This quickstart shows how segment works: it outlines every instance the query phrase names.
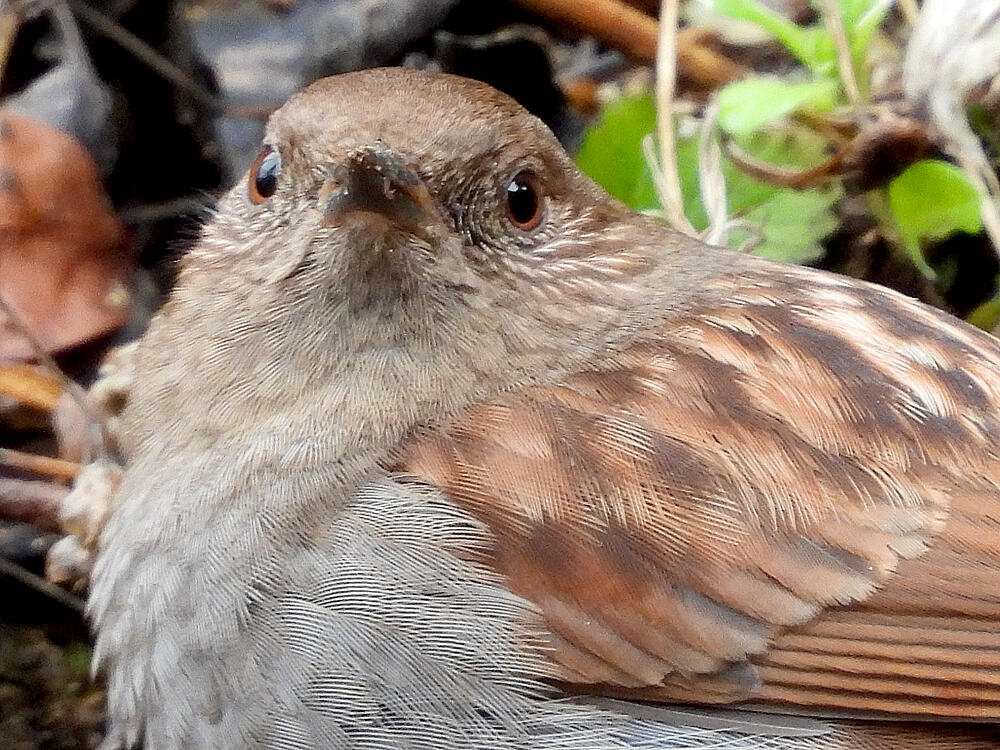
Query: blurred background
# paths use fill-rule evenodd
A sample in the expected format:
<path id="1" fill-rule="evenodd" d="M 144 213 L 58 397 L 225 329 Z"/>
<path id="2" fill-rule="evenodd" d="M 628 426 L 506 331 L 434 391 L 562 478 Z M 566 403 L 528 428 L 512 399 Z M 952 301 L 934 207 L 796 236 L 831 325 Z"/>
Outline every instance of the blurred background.
<path id="1" fill-rule="evenodd" d="M 1000 0 L 576 0 L 0 0 L 0 748 L 95 748 L 102 734 L 102 694 L 88 677 L 90 650 L 82 611 L 92 530 L 66 505 L 79 468 L 93 457 L 95 415 L 80 391 L 100 379 L 96 404 L 112 412 L 126 389 L 115 381 L 115 347 L 137 337 L 170 288 L 176 268 L 218 194 L 240 179 L 258 151 L 265 120 L 291 94 L 317 78 L 366 67 L 401 65 L 477 77 L 509 94 L 547 123 L 585 171 L 623 202 L 707 241 L 793 263 L 814 265 L 893 287 L 991 331 L 1000 323 L 997 153 L 1000 146 Z M 72 501 L 100 496 L 111 491 L 101 486 L 75 490 Z"/>

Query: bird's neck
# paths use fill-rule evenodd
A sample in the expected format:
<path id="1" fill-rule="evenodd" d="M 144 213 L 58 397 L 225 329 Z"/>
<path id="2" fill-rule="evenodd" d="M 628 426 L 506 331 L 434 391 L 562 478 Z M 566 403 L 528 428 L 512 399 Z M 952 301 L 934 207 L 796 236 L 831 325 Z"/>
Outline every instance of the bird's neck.
<path id="1" fill-rule="evenodd" d="M 137 377 L 140 387 L 126 415 L 125 458 L 157 445 L 177 456 L 228 445 L 243 435 L 259 435 L 270 444 L 297 444 L 311 435 L 319 441 L 310 454 L 330 465 L 349 453 L 386 457 L 411 430 L 454 413 L 469 404 L 523 384 L 554 381 L 576 370 L 597 367 L 614 357 L 636 331 L 658 325 L 705 293 L 714 278 L 734 276 L 747 258 L 727 253 L 704 254 L 702 245 L 650 222 L 648 246 L 627 246 L 635 274 L 622 274 L 622 265 L 594 257 L 593 283 L 571 283 L 502 291 L 473 309 L 401 310 L 391 319 L 344 305 L 331 307 L 306 296 L 276 307 L 274 291 L 231 278 L 229 269 L 202 269 L 175 293 L 144 338 Z M 537 288 L 554 290 L 546 297 Z"/>

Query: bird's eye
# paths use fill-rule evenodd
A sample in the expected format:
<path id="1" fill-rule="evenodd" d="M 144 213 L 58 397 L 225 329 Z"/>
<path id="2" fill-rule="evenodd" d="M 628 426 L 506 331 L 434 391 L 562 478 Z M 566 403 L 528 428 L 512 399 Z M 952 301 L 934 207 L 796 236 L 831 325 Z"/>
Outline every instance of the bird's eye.
<path id="1" fill-rule="evenodd" d="M 506 212 L 508 220 L 516 227 L 523 231 L 531 231 L 539 226 L 544 216 L 544 204 L 541 186 L 538 179 L 533 173 L 526 171 L 521 171 L 512 178 L 506 187 Z"/>
<path id="2" fill-rule="evenodd" d="M 257 157 L 250 171 L 248 188 L 250 200 L 255 204 L 261 204 L 276 192 L 281 166 L 280 154 L 271 147 L 265 147 Z"/>

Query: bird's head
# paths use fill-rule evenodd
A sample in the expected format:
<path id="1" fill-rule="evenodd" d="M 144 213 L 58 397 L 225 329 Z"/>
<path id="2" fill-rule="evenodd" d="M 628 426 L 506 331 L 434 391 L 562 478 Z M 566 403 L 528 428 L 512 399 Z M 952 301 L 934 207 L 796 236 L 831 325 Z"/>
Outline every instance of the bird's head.
<path id="1" fill-rule="evenodd" d="M 368 318 L 423 317 L 434 326 L 453 313 L 499 306 L 521 315 L 567 317 L 579 324 L 582 305 L 628 304 L 635 280 L 649 272 L 650 258 L 643 242 L 665 245 L 662 230 L 612 199 L 577 169 L 548 128 L 508 97 L 476 81 L 404 69 L 380 69 L 329 78 L 311 85 L 272 116 L 258 157 L 241 182 L 226 196 L 208 233 L 206 247 L 233 260 L 235 247 L 248 272 L 296 297 L 321 295 L 329 306 Z"/>
<path id="2" fill-rule="evenodd" d="M 616 201 L 578 170 L 548 128 L 508 97 L 483 84 L 461 78 L 405 69 L 376 69 L 321 80 L 294 97 L 270 118 L 258 159 L 220 203 L 197 244 L 184 259 L 177 287 L 147 338 L 158 371 L 191 372 L 204 382 L 195 388 L 227 418 L 247 411 L 278 399 L 294 404 L 332 385 L 338 403 L 353 400 L 361 410 L 380 398 L 419 422 L 424 409 L 447 412 L 487 393 L 525 383 L 549 381 L 614 354 L 617 344 L 698 294 L 720 257 Z"/>

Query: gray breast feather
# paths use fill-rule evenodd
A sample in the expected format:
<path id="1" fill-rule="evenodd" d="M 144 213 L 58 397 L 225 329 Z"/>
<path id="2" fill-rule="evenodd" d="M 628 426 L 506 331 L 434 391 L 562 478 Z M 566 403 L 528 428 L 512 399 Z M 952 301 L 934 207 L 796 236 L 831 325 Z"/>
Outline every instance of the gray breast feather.
<path id="1" fill-rule="evenodd" d="M 148 659 L 111 659 L 112 684 L 128 684 L 140 698 L 129 715 L 112 715 L 111 739 L 140 735 L 146 750 L 277 748 L 383 750 L 418 748 L 441 750 L 606 750 L 630 748 L 822 748 L 839 746 L 824 723 L 766 720 L 758 733 L 751 714 L 733 721 L 699 719 L 699 712 L 635 712 L 625 703 L 588 704 L 556 697 L 546 681 L 550 669 L 542 655 L 537 614 L 530 604 L 510 594 L 496 576 L 479 563 L 491 544 L 487 529 L 429 488 L 402 478 L 385 479 L 364 486 L 319 535 L 303 535 L 277 566 L 259 567 L 245 593 L 239 628 L 226 648 L 209 650 L 196 642 L 160 642 L 148 649 Z"/>

